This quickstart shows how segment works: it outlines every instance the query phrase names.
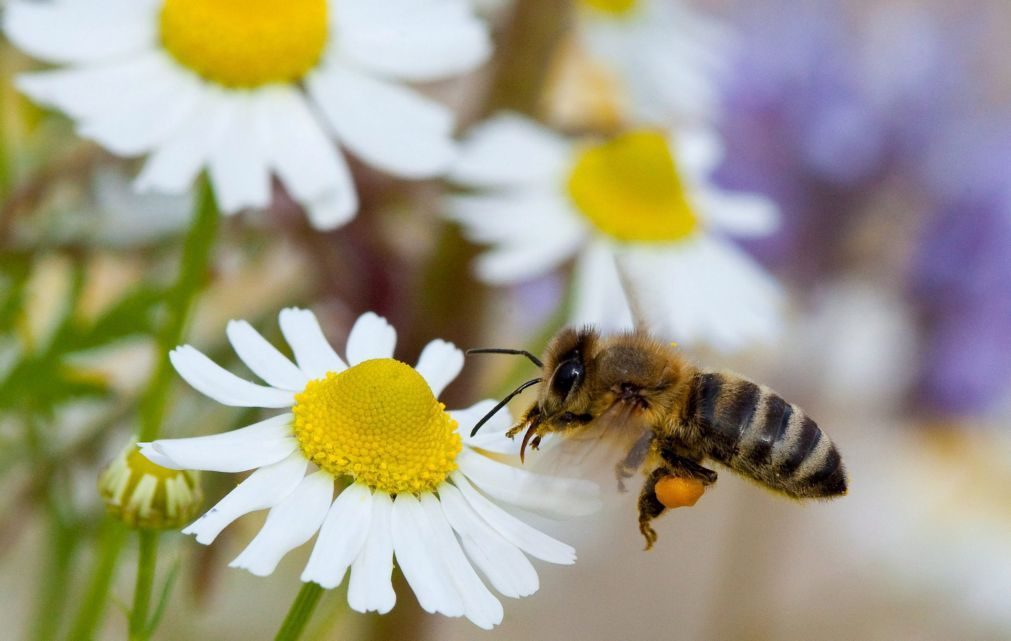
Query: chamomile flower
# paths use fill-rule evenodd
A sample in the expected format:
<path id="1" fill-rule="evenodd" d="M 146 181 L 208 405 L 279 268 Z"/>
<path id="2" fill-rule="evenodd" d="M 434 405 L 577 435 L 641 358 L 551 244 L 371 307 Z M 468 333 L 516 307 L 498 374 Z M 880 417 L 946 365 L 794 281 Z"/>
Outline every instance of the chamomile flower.
<path id="1" fill-rule="evenodd" d="M 487 58 L 490 49 L 487 31 L 460 0 L 244 0 L 59 0 L 49 3 L 14 0 L 5 8 L 4 31 L 10 40 L 31 55 L 64 68 L 19 76 L 18 87 L 37 102 L 63 110 L 77 122 L 78 132 L 121 156 L 148 156 L 135 185 L 142 190 L 185 192 L 201 169 L 207 167 L 223 212 L 265 207 L 271 199 L 271 175 L 276 175 L 292 196 L 304 206 L 314 226 L 323 230 L 338 227 L 356 214 L 357 197 L 348 166 L 331 139 L 372 166 L 404 178 L 424 178 L 442 174 L 454 159 L 453 116 L 447 108 L 399 84 L 403 81 L 426 81 L 448 77 L 475 68 Z"/>
<path id="2" fill-rule="evenodd" d="M 720 83 L 729 71 L 735 40 L 732 30 L 717 20 L 693 9 L 681 0 L 579 0 L 572 39 L 561 49 L 555 62 L 549 105 L 555 117 L 571 125 L 596 127 L 648 123 L 656 125 L 708 123 L 720 110 Z"/>
<path id="3" fill-rule="evenodd" d="M 414 367 L 392 358 L 397 333 L 385 320 L 369 312 L 359 318 L 349 334 L 344 361 L 327 342 L 312 312 L 287 308 L 280 313 L 280 328 L 295 356 L 294 364 L 243 320 L 229 323 L 226 334 L 241 360 L 268 385 L 254 384 L 227 372 L 190 345 L 171 352 L 173 366 L 195 389 L 225 405 L 285 409 L 289 411 L 239 430 L 211 436 L 156 441 L 140 445 L 142 454 L 164 467 L 225 472 L 255 471 L 201 518 L 182 531 L 208 545 L 232 521 L 254 510 L 270 509 L 262 530 L 230 565 L 268 576 L 286 553 L 319 533 L 301 580 L 330 588 L 338 587 L 350 569 L 348 600 L 354 610 L 388 612 L 396 602 L 391 580 L 394 557 L 425 611 L 465 617 L 487 629 L 502 621 L 503 608 L 474 570 L 475 565 L 498 592 L 514 598 L 531 594 L 538 589 L 538 577 L 526 554 L 553 563 L 573 563 L 574 549 L 538 531 L 501 508 L 498 502 L 559 517 L 586 514 L 598 508 L 597 486 L 590 482 L 536 475 L 504 463 L 517 449 L 504 435 L 510 418 L 497 416 L 491 430 L 471 439 L 469 429 L 494 403 L 488 400 L 465 410 L 447 412 L 437 397 L 462 369 L 463 353 L 441 339 L 428 343 Z"/>
<path id="4" fill-rule="evenodd" d="M 775 281 L 724 235 L 751 236 L 768 234 L 776 225 L 777 213 L 770 201 L 757 195 L 724 192 L 710 183 L 707 176 L 720 160 L 721 148 L 716 138 L 700 130 L 678 132 L 650 129 L 631 130 L 603 140 L 568 140 L 522 117 L 502 114 L 476 128 L 464 143 L 461 158 L 450 177 L 459 184 L 488 191 L 483 193 L 452 196 L 446 214 L 462 224 L 470 240 L 494 246 L 474 264 L 478 277 L 491 284 L 512 284 L 547 273 L 575 256 L 573 323 L 592 323 L 606 330 L 628 329 L 633 325 L 632 310 L 624 292 L 627 287 L 650 329 L 683 343 L 706 342 L 719 349 L 735 349 L 750 341 L 771 339 L 777 331 L 780 291 Z"/>

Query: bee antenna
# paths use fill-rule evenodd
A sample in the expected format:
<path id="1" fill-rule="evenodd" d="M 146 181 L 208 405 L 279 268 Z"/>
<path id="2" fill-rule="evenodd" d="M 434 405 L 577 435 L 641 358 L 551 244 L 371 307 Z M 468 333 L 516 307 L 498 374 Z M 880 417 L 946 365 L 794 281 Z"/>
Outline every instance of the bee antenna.
<path id="1" fill-rule="evenodd" d="M 498 354 L 521 355 L 526 357 L 538 367 L 543 367 L 542 361 L 534 355 L 528 351 L 502 348 L 477 348 L 473 349 L 468 349 L 465 354 L 481 354 L 483 353 Z"/>
<path id="2" fill-rule="evenodd" d="M 525 382 L 520 385 L 492 408 L 489 412 L 480 419 L 471 431 L 470 436 L 474 437 L 482 426 L 504 407 L 511 400 L 526 389 L 536 384 L 543 382 L 543 378 L 536 378 Z"/>

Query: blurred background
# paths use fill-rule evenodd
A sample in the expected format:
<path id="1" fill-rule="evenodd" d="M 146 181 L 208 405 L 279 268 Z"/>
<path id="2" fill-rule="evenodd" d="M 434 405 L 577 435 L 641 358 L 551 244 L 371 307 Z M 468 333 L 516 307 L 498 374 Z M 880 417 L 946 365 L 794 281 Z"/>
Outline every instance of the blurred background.
<path id="1" fill-rule="evenodd" d="M 632 500 L 592 518 L 541 526 L 578 548 L 575 567 L 539 566 L 542 588 L 533 598 L 506 602 L 505 622 L 488 634 L 463 621 L 425 615 L 402 584 L 395 612 L 384 617 L 349 612 L 341 588 L 326 595 L 306 639 L 452 639 L 991 640 L 1011 638 L 1011 179 L 1011 6 L 1005 0 L 978 0 L 970 4 L 923 0 L 850 1 L 702 0 L 680 3 L 730 36 L 715 81 L 719 113 L 712 115 L 728 149 L 717 182 L 772 197 L 783 213 L 779 230 L 744 247 L 781 282 L 788 295 L 780 341 L 729 355 L 692 347 L 689 356 L 712 368 L 730 368 L 768 385 L 815 417 L 842 451 L 850 475 L 850 495 L 833 502 L 801 504 L 780 498 L 726 473 L 695 507 L 667 514 L 657 523 L 658 545 L 644 554 Z M 129 187 L 138 166 L 76 136 L 67 118 L 32 105 L 13 88 L 13 75 L 39 66 L 4 40 L 0 45 L 0 580 L 2 638 L 62 639 L 96 563 L 96 544 L 110 529 L 94 484 L 98 473 L 135 431 L 138 395 L 158 354 L 152 339 L 190 217 L 192 195 L 140 196 Z M 211 270 L 186 338 L 229 368 L 235 364 L 222 330 L 228 319 L 246 318 L 277 340 L 276 310 L 291 303 L 314 308 L 336 345 L 360 312 L 374 309 L 400 329 L 399 355 L 410 360 L 429 337 L 442 336 L 464 347 L 492 344 L 539 350 L 560 324 L 566 269 L 513 288 L 492 288 L 473 280 L 467 266 L 478 250 L 439 216 L 443 182 L 404 182 L 353 163 L 363 209 L 352 223 L 332 233 L 315 231 L 279 188 L 269 209 L 224 219 Z M 613 127 L 605 89 L 579 72 L 569 43 L 580 22 L 565 1 L 475 1 L 490 25 L 497 50 L 490 64 L 464 78 L 424 87 L 459 111 L 463 129 L 501 106 L 524 111 L 561 130 L 582 132 Z M 209 548 L 173 532 L 163 537 L 162 576 L 176 576 L 156 639 L 269 639 L 294 595 L 308 547 L 292 552 L 268 580 L 226 567 L 262 522 L 254 515 L 237 523 Z M 175 382 L 165 433 L 188 436 L 248 422 L 249 414 L 217 406 Z M 451 407 L 506 391 L 530 373 L 512 360 L 471 362 L 449 391 Z M 134 570 L 132 539 L 114 573 L 112 604 L 96 638 L 123 639 Z M 209 503 L 233 486 L 234 479 L 210 474 L 202 478 Z"/>

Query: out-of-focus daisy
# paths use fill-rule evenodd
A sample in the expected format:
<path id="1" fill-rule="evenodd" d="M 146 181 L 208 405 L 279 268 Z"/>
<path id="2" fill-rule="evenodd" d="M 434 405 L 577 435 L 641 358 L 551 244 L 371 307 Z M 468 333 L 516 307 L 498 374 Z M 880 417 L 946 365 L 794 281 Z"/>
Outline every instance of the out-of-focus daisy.
<path id="1" fill-rule="evenodd" d="M 93 0 L 45 2 L 11 1 L 5 12 L 4 31 L 11 41 L 33 56 L 68 68 L 22 75 L 17 86 L 36 101 L 59 108 L 76 120 L 79 132 L 117 154 L 127 156 L 149 155 L 136 184 L 142 190 L 185 192 L 201 169 L 208 168 L 221 208 L 228 213 L 269 204 L 273 174 L 306 209 L 313 225 L 322 229 L 336 228 L 356 214 L 357 198 L 348 166 L 330 138 L 374 167 L 408 179 L 442 174 L 454 159 L 453 116 L 447 108 L 400 85 L 400 81 L 425 81 L 451 76 L 474 68 L 489 56 L 488 32 L 461 0 L 297 0 L 286 2 L 219 0 Z"/>
<path id="2" fill-rule="evenodd" d="M 651 129 L 632 130 L 604 140 L 570 141 L 516 115 L 501 115 L 476 128 L 464 145 L 460 160 L 450 177 L 462 185 L 490 190 L 483 194 L 453 196 L 448 205 L 448 216 L 462 223 L 469 239 L 495 247 L 477 259 L 476 272 L 481 279 L 494 284 L 511 284 L 546 273 L 576 255 L 573 323 L 593 323 L 607 330 L 629 328 L 633 322 L 622 284 L 623 276 L 651 329 L 683 342 L 703 341 L 721 349 L 733 349 L 751 340 L 772 338 L 777 328 L 780 291 L 776 283 L 723 235 L 753 236 L 769 233 L 776 224 L 776 210 L 769 200 L 755 195 L 723 192 L 708 182 L 708 175 L 721 158 L 719 141 L 701 130 L 674 133 Z"/>
<path id="3" fill-rule="evenodd" d="M 556 118 L 566 125 L 600 127 L 643 122 L 660 125 L 707 122 L 720 112 L 720 82 L 727 74 L 734 41 L 733 32 L 717 20 L 701 14 L 679 0 L 579 0 L 573 37 L 562 45 L 554 65 L 549 95 L 549 107 Z"/>
<path id="4" fill-rule="evenodd" d="M 257 470 L 185 531 L 207 545 L 232 521 L 254 510 L 271 509 L 262 530 L 231 564 L 261 576 L 270 574 L 284 555 L 320 532 L 301 580 L 334 589 L 350 569 L 348 603 L 358 611 L 388 612 L 396 601 L 390 580 L 394 557 L 425 611 L 465 617 L 487 629 L 502 621 L 502 606 L 474 571 L 476 565 L 495 589 L 509 597 L 527 596 L 538 589 L 538 576 L 524 553 L 552 563 L 571 564 L 576 556 L 570 547 L 538 531 L 496 505 L 496 501 L 554 516 L 587 514 L 598 508 L 597 486 L 590 482 L 535 475 L 502 462 L 515 452 L 515 444 L 503 435 L 510 418 L 503 416 L 488 434 L 461 438 L 494 403 L 488 400 L 465 410 L 447 412 L 436 396 L 456 377 L 463 365 L 463 353 L 447 341 L 433 340 L 423 350 L 415 368 L 392 358 L 396 332 L 385 320 L 371 313 L 362 315 L 351 330 L 344 361 L 327 342 L 313 313 L 289 308 L 280 313 L 280 327 L 296 358 L 293 364 L 244 321 L 231 321 L 226 332 L 239 357 L 269 386 L 255 384 L 228 373 L 190 345 L 172 351 L 171 361 L 182 377 L 200 392 L 228 406 L 290 408 L 288 412 L 236 431 L 205 437 L 163 440 L 140 445 L 145 456 L 164 467 L 225 472 Z"/>

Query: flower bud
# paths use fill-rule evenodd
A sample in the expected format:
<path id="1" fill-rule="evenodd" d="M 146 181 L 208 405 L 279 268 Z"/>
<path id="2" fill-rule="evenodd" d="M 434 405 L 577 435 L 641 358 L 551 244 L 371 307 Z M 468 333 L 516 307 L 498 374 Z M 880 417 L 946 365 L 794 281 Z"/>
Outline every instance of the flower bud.
<path id="1" fill-rule="evenodd" d="M 198 472 L 169 469 L 153 463 L 141 454 L 135 443 L 131 442 L 99 475 L 99 491 L 106 505 L 107 512 L 133 528 L 148 529 L 171 529 L 178 528 L 192 521 L 202 506 L 203 498 Z"/>

